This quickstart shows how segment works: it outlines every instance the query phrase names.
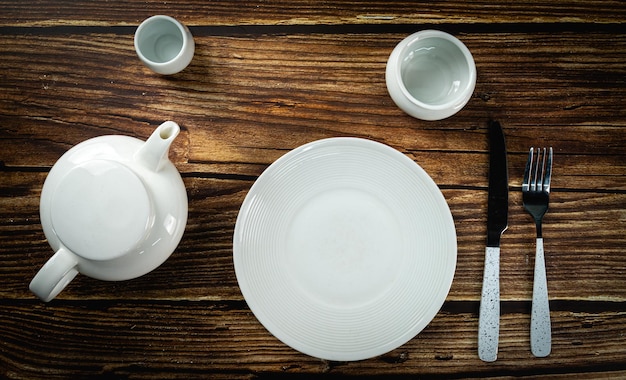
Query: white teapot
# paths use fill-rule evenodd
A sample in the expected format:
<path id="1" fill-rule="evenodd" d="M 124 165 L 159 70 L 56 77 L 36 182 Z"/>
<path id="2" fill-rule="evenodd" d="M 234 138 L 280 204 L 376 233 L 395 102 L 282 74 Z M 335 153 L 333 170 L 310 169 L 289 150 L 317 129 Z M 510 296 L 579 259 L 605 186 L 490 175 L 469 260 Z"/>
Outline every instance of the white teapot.
<path id="1" fill-rule="evenodd" d="M 40 217 L 45 236 L 56 253 L 46 262 L 30 283 L 30 290 L 46 303 L 57 296 L 78 273 L 97 279 L 113 281 L 132 279 L 152 271 L 168 258 L 180 242 L 186 225 L 188 208 L 186 189 L 178 171 L 168 158 L 169 147 L 181 130 L 177 123 L 167 121 L 159 126 L 146 142 L 127 136 L 102 136 L 87 140 L 70 149 L 53 166 L 43 185 L 40 204 Z"/>

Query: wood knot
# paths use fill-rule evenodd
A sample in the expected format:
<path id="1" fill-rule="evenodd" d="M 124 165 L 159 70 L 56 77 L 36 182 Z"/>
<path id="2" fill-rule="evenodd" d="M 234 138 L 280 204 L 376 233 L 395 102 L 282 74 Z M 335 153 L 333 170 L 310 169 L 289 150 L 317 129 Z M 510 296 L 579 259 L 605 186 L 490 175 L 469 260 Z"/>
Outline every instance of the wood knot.
<path id="1" fill-rule="evenodd" d="M 382 360 L 387 363 L 392 364 L 397 364 L 406 362 L 409 358 L 409 354 L 407 351 L 403 351 L 398 354 L 388 355 L 381 356 L 381 360 Z"/>
<path id="2" fill-rule="evenodd" d="M 453 359 L 453 354 L 437 354 L 436 356 L 435 354 L 435 359 L 438 360 L 444 361 L 448 361 Z"/>

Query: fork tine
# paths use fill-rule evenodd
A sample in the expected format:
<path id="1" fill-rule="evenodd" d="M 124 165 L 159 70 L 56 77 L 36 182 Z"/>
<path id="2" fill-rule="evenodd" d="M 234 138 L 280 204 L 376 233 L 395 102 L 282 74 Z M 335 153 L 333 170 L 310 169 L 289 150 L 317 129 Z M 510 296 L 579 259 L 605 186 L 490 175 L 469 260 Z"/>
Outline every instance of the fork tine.
<path id="1" fill-rule="evenodd" d="M 549 153 L 546 166 L 544 179 L 543 180 L 543 190 L 545 193 L 549 193 L 550 191 L 551 174 L 552 168 L 553 154 L 553 150 L 551 146 L 549 149 Z"/>
<path id="2" fill-rule="evenodd" d="M 544 190 L 544 186 L 543 188 L 545 175 L 546 161 L 546 148 L 545 148 L 540 149 L 540 150 L 542 154 L 541 156 L 541 160 L 538 159 L 538 164 L 537 162 L 538 168 L 538 173 L 537 191 L 540 192 Z"/>
<path id="3" fill-rule="evenodd" d="M 536 153 L 535 162 L 534 160 L 532 171 L 532 176 L 531 191 L 535 192 L 536 191 L 540 191 L 541 179 L 539 176 L 540 174 L 540 166 L 542 155 L 542 150 L 541 148 L 537 148 Z"/>
<path id="4" fill-rule="evenodd" d="M 524 173 L 524 177 L 522 185 L 522 191 L 529 191 L 530 189 L 531 175 L 531 166 L 533 159 L 533 153 L 534 149 L 531 147 L 529 151 L 528 159 L 526 165 Z"/>

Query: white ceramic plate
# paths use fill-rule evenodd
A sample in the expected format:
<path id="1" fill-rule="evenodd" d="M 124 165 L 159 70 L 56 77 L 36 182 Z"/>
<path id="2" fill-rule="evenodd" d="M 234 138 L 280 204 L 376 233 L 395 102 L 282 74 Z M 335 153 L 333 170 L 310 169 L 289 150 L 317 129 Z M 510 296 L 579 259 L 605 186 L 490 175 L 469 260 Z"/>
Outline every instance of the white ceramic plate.
<path id="1" fill-rule="evenodd" d="M 436 315 L 448 294 L 455 272 L 457 251 L 455 227 L 448 205 L 435 183 L 421 167 L 397 150 L 377 142 L 355 138 L 332 138 L 309 143 L 289 152 L 268 167 L 253 185 L 244 201 L 237 219 L 234 236 L 234 265 L 241 290 L 250 308 L 258 319 L 273 335 L 292 348 L 318 358 L 340 361 L 360 360 L 383 354 L 400 346 L 416 336 Z"/>

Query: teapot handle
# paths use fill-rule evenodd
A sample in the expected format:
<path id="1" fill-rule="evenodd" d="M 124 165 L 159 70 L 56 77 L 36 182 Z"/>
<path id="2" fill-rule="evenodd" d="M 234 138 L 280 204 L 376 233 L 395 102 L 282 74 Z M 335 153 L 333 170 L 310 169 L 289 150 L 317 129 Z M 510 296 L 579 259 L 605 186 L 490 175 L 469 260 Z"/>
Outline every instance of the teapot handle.
<path id="1" fill-rule="evenodd" d="M 57 296 L 74 278 L 78 273 L 77 265 L 78 261 L 75 255 L 70 251 L 63 247 L 61 247 L 44 265 L 35 276 L 30 283 L 29 288 L 34 294 L 45 302 L 48 302 Z"/>

